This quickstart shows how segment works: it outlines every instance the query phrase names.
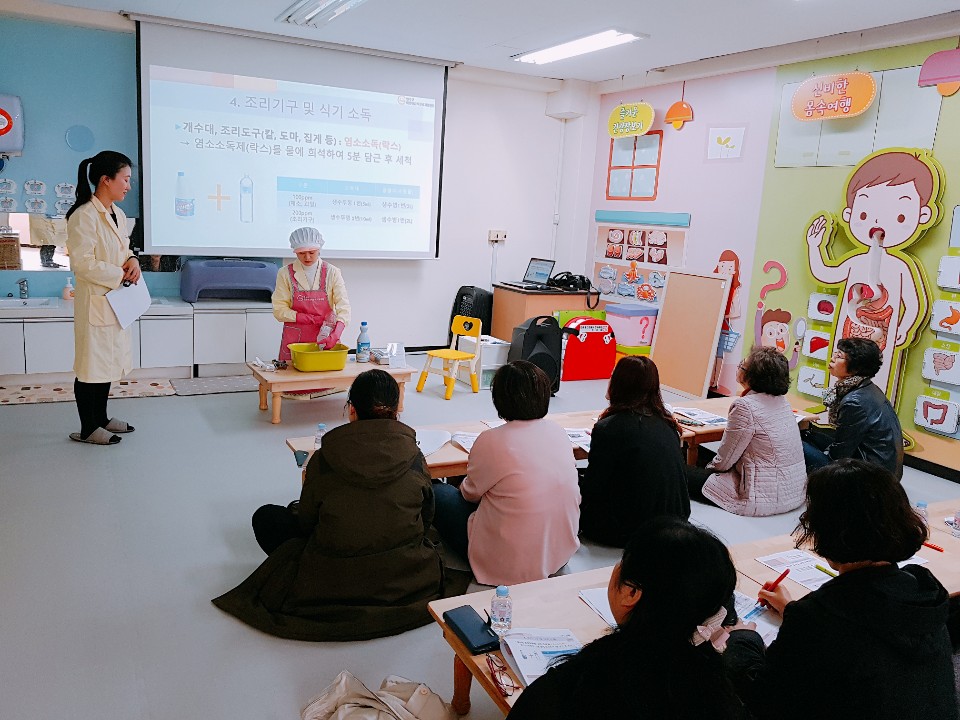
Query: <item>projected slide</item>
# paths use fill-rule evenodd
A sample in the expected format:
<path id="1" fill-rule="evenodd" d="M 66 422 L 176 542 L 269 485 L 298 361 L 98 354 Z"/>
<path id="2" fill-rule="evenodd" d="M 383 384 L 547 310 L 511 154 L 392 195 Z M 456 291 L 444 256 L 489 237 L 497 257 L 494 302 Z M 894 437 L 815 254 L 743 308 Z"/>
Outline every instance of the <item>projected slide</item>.
<path id="1" fill-rule="evenodd" d="M 250 255 L 289 254 L 287 239 L 293 229 L 306 225 L 317 227 L 325 237 L 325 255 L 430 257 L 435 178 L 436 102 L 432 99 L 150 65 L 149 70 L 149 130 L 143 142 L 149 143 L 148 194 L 151 249 L 177 248 Z"/>

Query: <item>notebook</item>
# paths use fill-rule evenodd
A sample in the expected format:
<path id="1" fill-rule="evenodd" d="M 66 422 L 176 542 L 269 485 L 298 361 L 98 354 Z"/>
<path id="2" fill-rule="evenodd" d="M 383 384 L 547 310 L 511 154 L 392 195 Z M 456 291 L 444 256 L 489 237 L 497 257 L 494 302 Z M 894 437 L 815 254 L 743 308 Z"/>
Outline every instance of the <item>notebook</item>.
<path id="1" fill-rule="evenodd" d="M 535 258 L 531 258 L 522 281 L 506 281 L 501 284 L 508 286 L 529 289 L 541 289 L 546 286 L 547 281 L 551 275 L 555 264 L 554 260 Z"/>

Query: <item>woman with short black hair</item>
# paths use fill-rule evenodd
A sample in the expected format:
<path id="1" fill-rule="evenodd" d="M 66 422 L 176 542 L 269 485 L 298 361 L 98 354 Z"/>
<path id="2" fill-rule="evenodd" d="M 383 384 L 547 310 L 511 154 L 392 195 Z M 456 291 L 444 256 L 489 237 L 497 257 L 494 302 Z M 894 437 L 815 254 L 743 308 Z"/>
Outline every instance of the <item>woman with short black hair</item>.
<path id="1" fill-rule="evenodd" d="M 439 482 L 435 487 L 437 510 L 435 524 L 446 545 L 467 559 L 478 582 L 491 585 L 513 584 L 545 578 L 559 570 L 578 549 L 579 494 L 576 469 L 570 440 L 560 425 L 545 418 L 550 400 L 550 380 L 538 366 L 522 360 L 506 364 L 496 371 L 491 387 L 494 406 L 505 424 L 482 432 L 474 443 L 468 458 L 467 475 L 459 487 Z"/>
<path id="2" fill-rule="evenodd" d="M 764 516 L 787 512 L 802 505 L 806 473 L 799 431 L 791 406 L 785 396 L 789 388 L 789 366 L 787 358 L 775 348 L 757 347 L 740 363 L 737 380 L 744 388 L 742 395 L 731 403 L 727 424 L 716 455 L 707 463 L 706 468 L 687 466 L 687 476 L 690 496 L 719 506 L 737 515 Z"/>
<path id="3" fill-rule="evenodd" d="M 809 543 L 839 575 L 799 600 L 793 601 L 784 583 L 774 591 L 761 590 L 759 597 L 784 616 L 778 637 L 765 652 L 761 637 L 747 623 L 732 628 L 724 658 L 741 698 L 756 717 L 776 720 L 874 718 L 884 719 L 919 718 L 954 720 L 958 717 L 950 643 L 947 630 L 948 594 L 926 567 L 910 564 L 901 569 L 897 564 L 913 557 L 928 534 L 925 524 L 913 510 L 899 480 L 885 469 L 860 460 L 842 459 L 810 474 L 807 487 L 807 507 L 794 534 L 798 548 Z M 826 699 L 811 693 L 810 688 L 833 688 Z"/>
<path id="4" fill-rule="evenodd" d="M 721 657 L 698 630 L 700 626 L 716 624 L 727 613 L 723 605 L 732 596 L 737 576 L 727 548 L 709 532 L 677 518 L 661 517 L 641 525 L 626 547 L 620 562 L 614 568 L 608 586 L 608 600 L 618 628 L 557 664 L 523 691 L 507 718 L 511 720 L 556 720 L 594 718 L 645 718 L 661 720 L 725 720 L 742 717 L 742 709 L 723 670 Z"/>
<path id="5" fill-rule="evenodd" d="M 255 628 L 280 637 L 312 641 L 368 639 L 401 632 L 430 622 L 427 603 L 457 589 L 446 584 L 439 551 L 426 536 L 434 514 L 433 487 L 413 429 L 397 420 L 400 391 L 396 380 L 383 370 L 375 369 L 358 374 L 348 393 L 349 422 L 327 432 L 308 463 L 299 503 L 291 507 L 268 505 L 260 508 L 252 517 L 255 537 L 269 557 L 238 587 L 213 601 L 217 606 Z"/>
<path id="6" fill-rule="evenodd" d="M 583 472 L 580 483 L 581 499 L 580 533 L 585 538 L 616 547 L 623 547 L 641 522 L 664 515 L 687 519 L 690 514 L 690 504 L 684 472 L 685 463 L 681 448 L 679 426 L 662 402 L 658 369 L 653 360 L 643 356 L 627 356 L 620 359 L 613 370 L 607 392 L 609 407 L 602 412 L 592 431 L 588 465 Z"/>
<path id="7" fill-rule="evenodd" d="M 841 458 L 855 458 L 874 463 L 889 470 L 899 479 L 903 473 L 903 436 L 901 426 L 895 411 L 883 391 L 872 380 L 883 364 L 879 346 L 872 340 L 860 338 L 844 338 L 839 340 L 829 365 L 829 372 L 837 381 L 823 396 L 830 428 L 815 427 L 803 433 L 803 450 L 808 471 L 812 471 Z"/>
<path id="8" fill-rule="evenodd" d="M 551 395 L 551 384 L 549 379 L 539 367 L 527 361 L 517 361 L 503 366 L 497 371 L 491 385 L 492 400 L 500 418 L 507 421 L 522 420 L 534 420 L 542 418 L 547 414 Z"/>

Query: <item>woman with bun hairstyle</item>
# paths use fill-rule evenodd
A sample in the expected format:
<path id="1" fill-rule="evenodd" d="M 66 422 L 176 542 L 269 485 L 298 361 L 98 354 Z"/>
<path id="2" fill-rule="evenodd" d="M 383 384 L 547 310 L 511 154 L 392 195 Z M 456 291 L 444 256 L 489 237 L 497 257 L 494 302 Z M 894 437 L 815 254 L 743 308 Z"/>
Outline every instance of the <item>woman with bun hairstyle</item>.
<path id="1" fill-rule="evenodd" d="M 734 592 L 737 575 L 726 546 L 709 532 L 678 518 L 661 517 L 641 525 L 626 547 L 621 560 L 614 568 L 606 591 L 617 629 L 587 645 L 580 652 L 561 660 L 520 694 L 507 720 L 580 720 L 588 718 L 623 718 L 657 720 L 730 720 L 743 717 L 742 707 L 725 675 L 721 657 L 700 628 L 715 628 L 728 613 L 724 605 Z"/>
<path id="2" fill-rule="evenodd" d="M 71 440 L 98 445 L 112 445 L 120 442 L 119 434 L 133 432 L 134 426 L 107 415 L 107 404 L 111 383 L 119 380 L 132 369 L 130 330 L 121 327 L 106 297 L 106 293 L 125 284 L 141 282 L 139 262 L 130 248 L 125 214 L 115 203 L 122 201 L 130 189 L 131 159 L 115 151 L 104 151 L 82 161 L 78 168 L 76 202 L 67 213 L 67 242 L 71 268 L 76 280 L 74 308 L 75 360 L 74 391 L 81 424 L 80 432 L 70 433 Z"/>

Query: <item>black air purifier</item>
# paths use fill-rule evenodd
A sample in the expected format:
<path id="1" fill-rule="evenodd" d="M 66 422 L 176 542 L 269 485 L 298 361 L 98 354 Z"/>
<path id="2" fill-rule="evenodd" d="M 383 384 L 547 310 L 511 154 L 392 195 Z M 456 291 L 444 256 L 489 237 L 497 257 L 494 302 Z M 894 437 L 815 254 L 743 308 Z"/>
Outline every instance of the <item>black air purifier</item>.
<path id="1" fill-rule="evenodd" d="M 471 286 L 462 286 L 458 290 L 454 301 L 450 319 L 452 324 L 453 318 L 458 315 L 479 318 L 482 324 L 482 333 L 489 335 L 492 321 L 492 293 L 482 288 Z M 452 332 L 448 332 L 447 346 L 452 342 Z"/>

